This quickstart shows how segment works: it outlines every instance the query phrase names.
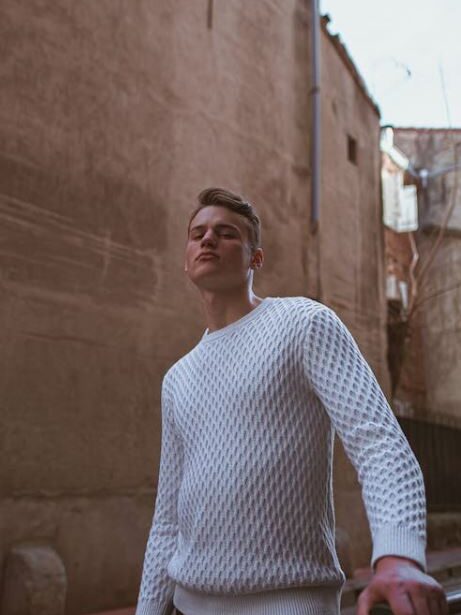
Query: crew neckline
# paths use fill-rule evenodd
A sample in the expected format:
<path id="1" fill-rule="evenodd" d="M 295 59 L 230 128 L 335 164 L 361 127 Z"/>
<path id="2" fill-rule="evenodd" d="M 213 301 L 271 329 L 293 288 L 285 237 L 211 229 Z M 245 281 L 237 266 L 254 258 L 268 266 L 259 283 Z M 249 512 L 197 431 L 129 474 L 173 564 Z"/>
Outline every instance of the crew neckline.
<path id="1" fill-rule="evenodd" d="M 265 297 L 257 306 L 237 320 L 221 328 L 211 332 L 209 332 L 208 327 L 204 332 L 200 341 L 203 342 L 207 342 L 213 340 L 241 327 L 244 324 L 253 319 L 267 307 L 276 297 Z"/>

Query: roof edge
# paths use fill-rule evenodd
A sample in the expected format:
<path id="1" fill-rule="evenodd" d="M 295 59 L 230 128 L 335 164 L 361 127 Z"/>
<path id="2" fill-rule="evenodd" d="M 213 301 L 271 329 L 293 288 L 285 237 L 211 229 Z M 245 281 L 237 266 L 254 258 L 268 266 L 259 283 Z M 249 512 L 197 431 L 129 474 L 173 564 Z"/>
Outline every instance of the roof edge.
<path id="1" fill-rule="evenodd" d="M 357 68 L 339 34 L 332 34 L 328 29 L 328 25 L 331 19 L 328 12 L 320 17 L 320 21 L 322 30 L 332 44 L 357 85 L 370 105 L 381 120 L 381 113 L 378 105 L 371 95 L 364 79 Z"/>
<path id="2" fill-rule="evenodd" d="M 446 128 L 438 127 L 401 127 L 392 125 L 393 131 L 407 131 L 430 132 L 461 132 L 461 127 L 455 127 L 451 128 L 445 127 Z"/>

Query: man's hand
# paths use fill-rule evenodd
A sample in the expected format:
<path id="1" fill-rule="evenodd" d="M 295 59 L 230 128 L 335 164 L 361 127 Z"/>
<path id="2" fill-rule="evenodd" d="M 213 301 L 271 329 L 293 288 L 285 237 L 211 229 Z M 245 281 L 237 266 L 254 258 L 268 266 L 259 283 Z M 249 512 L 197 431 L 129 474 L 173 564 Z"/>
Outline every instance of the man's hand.
<path id="1" fill-rule="evenodd" d="M 359 595 L 357 615 L 367 615 L 374 604 L 387 601 L 394 615 L 448 615 L 448 607 L 443 588 L 436 580 L 426 574 L 413 562 L 404 558 L 387 556 L 378 560 L 375 573 L 367 588 Z"/>

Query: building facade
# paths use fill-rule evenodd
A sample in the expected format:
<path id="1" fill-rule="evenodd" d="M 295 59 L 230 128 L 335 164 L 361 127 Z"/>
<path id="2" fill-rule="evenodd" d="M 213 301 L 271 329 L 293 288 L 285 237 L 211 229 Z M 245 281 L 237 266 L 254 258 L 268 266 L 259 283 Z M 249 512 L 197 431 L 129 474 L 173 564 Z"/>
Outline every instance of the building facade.
<path id="1" fill-rule="evenodd" d="M 387 393 L 389 389 L 386 355 L 383 250 L 379 188 L 379 115 L 341 43 L 327 32 L 325 20 L 321 30 L 323 191 L 319 229 L 313 234 L 310 227 L 311 162 L 310 158 L 311 4 L 304 0 L 245 2 L 136 2 L 129 5 L 108 1 L 71 4 L 60 1 L 22 4 L 6 0 L 1 9 L 3 95 L 0 107 L 0 177 L 2 332 L 1 356 L 2 440 L 0 470 L 0 586 L 4 604 L 11 589 L 8 573 L 13 548 L 51 549 L 65 569 L 66 611 L 71 615 L 134 604 L 138 590 L 143 555 L 153 510 L 160 446 L 160 385 L 165 370 L 198 341 L 204 326 L 197 294 L 183 276 L 186 220 L 199 190 L 216 184 L 243 193 L 254 203 L 262 218 L 265 267 L 255 280 L 258 295 L 306 295 L 331 305 L 349 326 Z M 336 468 L 338 524 L 350 538 L 351 566 L 366 565 L 370 546 L 356 478 L 340 451 Z"/>
<path id="2" fill-rule="evenodd" d="M 461 130 L 394 128 L 395 145 L 407 158 L 406 180 L 417 187 L 418 211 L 418 228 L 409 245 L 404 233 L 397 236 L 386 228 L 386 244 L 389 254 L 403 262 L 402 275 L 410 290 L 407 312 L 395 317 L 388 330 L 395 335 L 390 337 L 389 345 L 394 367 L 398 372 L 398 382 L 394 389 L 394 406 L 421 464 L 425 477 L 429 516 L 429 548 L 438 548 L 458 545 L 461 534 L 461 500 L 456 471 L 461 463 L 459 444 L 461 436 L 461 362 L 459 352 L 460 343 L 461 283 L 459 276 L 459 261 L 461 257 L 461 194 L 458 188 L 460 177 Z"/>

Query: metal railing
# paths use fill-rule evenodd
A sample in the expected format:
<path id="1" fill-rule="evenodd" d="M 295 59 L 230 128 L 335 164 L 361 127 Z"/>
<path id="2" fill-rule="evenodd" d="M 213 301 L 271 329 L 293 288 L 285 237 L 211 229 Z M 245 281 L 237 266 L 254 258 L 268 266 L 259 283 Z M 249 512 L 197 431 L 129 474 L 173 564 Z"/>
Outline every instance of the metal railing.
<path id="1" fill-rule="evenodd" d="M 459 486 L 459 470 L 461 466 L 461 429 L 432 423 L 405 417 L 398 417 L 399 422 L 421 466 L 425 481 L 427 502 L 429 512 L 452 512 L 461 510 L 461 490 Z"/>

